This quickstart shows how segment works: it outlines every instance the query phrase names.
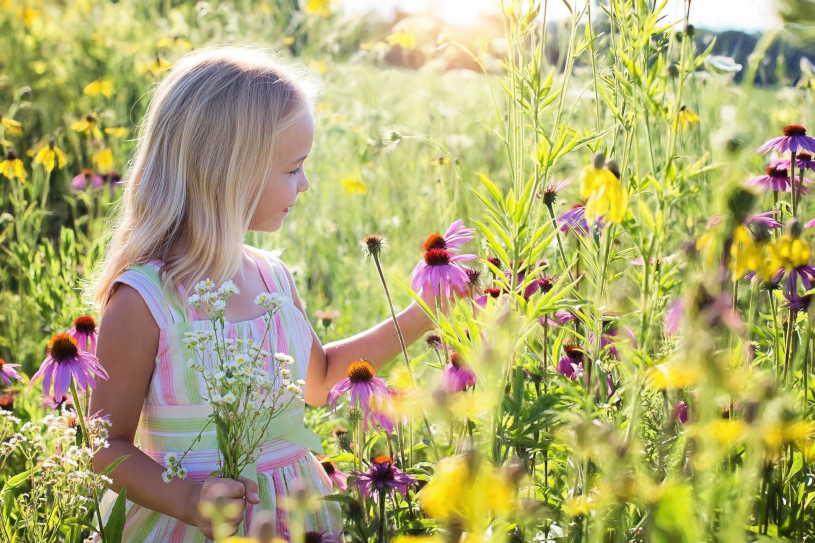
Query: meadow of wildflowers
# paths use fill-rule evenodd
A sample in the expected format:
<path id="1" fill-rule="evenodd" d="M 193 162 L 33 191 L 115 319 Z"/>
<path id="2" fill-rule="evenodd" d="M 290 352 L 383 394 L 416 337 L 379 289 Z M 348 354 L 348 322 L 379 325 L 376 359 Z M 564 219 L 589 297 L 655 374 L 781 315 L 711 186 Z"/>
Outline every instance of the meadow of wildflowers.
<path id="1" fill-rule="evenodd" d="M 198 2 L 35 0 L 3 3 L 0 15 L 0 288 L 0 541 L 83 541 L 99 529 L 98 501 L 108 476 L 92 472 L 89 459 L 105 442 L 108 421 L 87 411 L 87 395 L 106 374 L 94 356 L 96 323 L 80 293 L 98 263 L 150 89 L 186 51 L 213 43 L 261 43 L 306 66 L 319 85 L 314 153 L 308 166 L 312 185 L 279 233 L 248 238 L 248 244 L 281 250 L 300 288 L 311 323 L 324 342 L 355 333 L 415 299 L 433 316 L 437 329 L 377 374 L 366 360 L 355 361 L 323 407 L 306 410 L 307 426 L 321 437 L 326 454 L 321 459 L 344 512 L 344 533 L 294 532 L 298 541 L 689 541 L 811 541 L 815 536 L 815 394 L 813 390 L 815 264 L 810 243 L 815 222 L 813 80 L 783 81 L 771 89 L 753 85 L 766 39 L 744 67 L 708 55 L 685 20 L 669 21 L 652 0 L 567 1 L 574 15 L 564 30 L 547 26 L 539 2 L 506 1 L 496 35 L 462 44 L 449 33 L 425 36 L 404 20 L 394 29 L 372 28 L 327 0 Z M 118 541 L 124 492 L 103 530 L 102 541 Z M 299 519 L 315 506 L 313 496 L 293 494 L 287 504 Z M 481 71 L 443 69 L 453 49 Z M 240 541 L 273 541 L 274 523 L 259 523 L 257 532 Z M 803 20 L 787 27 L 785 39 L 812 39 Z M 424 68 L 408 71 L 388 64 L 392 59 L 424 59 Z M 183 458 L 167 464 L 168 475 L 183 475 Z"/>

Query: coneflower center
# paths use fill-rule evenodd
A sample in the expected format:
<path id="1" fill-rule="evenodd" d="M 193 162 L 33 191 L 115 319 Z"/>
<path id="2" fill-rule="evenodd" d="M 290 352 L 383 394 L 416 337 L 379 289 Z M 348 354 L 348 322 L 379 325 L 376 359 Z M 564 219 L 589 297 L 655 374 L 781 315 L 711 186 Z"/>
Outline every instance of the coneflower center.
<path id="1" fill-rule="evenodd" d="M 784 178 L 784 179 L 788 178 L 788 172 L 785 168 L 775 167 L 767 167 L 766 170 L 767 175 L 774 178 Z"/>
<path id="2" fill-rule="evenodd" d="M 449 265 L 452 254 L 444 249 L 432 248 L 425 253 L 424 260 L 428 266 L 440 266 Z"/>
<path id="3" fill-rule="evenodd" d="M 347 371 L 347 377 L 354 383 L 371 381 L 375 374 L 375 370 L 369 362 L 365 361 L 356 361 L 350 365 Z"/>
<path id="4" fill-rule="evenodd" d="M 0 372 L 1 372 L 3 367 L 5 363 L 4 359 L 0 358 Z"/>
<path id="5" fill-rule="evenodd" d="M 12 150 L 8 150 L 5 156 L 5 160 L 14 160 L 18 159 L 18 155 Z"/>
<path id="6" fill-rule="evenodd" d="M 425 251 L 428 251 L 432 249 L 446 249 L 447 247 L 446 243 L 443 237 L 439 233 L 435 233 L 428 237 L 424 244 Z"/>
<path id="7" fill-rule="evenodd" d="M 565 350 L 568 357 L 576 360 L 580 360 L 583 358 L 584 352 L 581 347 L 575 346 L 566 346 Z"/>
<path id="8" fill-rule="evenodd" d="M 462 367 L 463 363 L 461 356 L 457 353 L 453 353 L 450 358 L 450 361 L 453 366 L 458 369 Z"/>
<path id="9" fill-rule="evenodd" d="M 307 531 L 304 538 L 305 543 L 321 543 L 323 540 L 323 533 L 316 531 Z"/>
<path id="10" fill-rule="evenodd" d="M 806 128 L 801 125 L 788 125 L 783 128 L 783 132 L 784 136 L 788 137 L 795 136 L 806 136 Z"/>
<path id="11" fill-rule="evenodd" d="M 811 161 L 813 156 L 809 153 L 804 152 L 800 152 L 796 154 L 796 158 L 799 160 L 804 161 Z"/>
<path id="12" fill-rule="evenodd" d="M 327 462 L 321 462 L 322 466 L 328 475 L 334 474 L 336 470 L 333 463 L 329 461 L 325 461 Z"/>
<path id="13" fill-rule="evenodd" d="M 74 325 L 77 331 L 83 333 L 90 334 L 94 332 L 96 328 L 96 324 L 94 319 L 90 316 L 81 316 L 76 319 Z"/>
<path id="14" fill-rule="evenodd" d="M 493 298 L 498 298 L 502 292 L 501 289 L 495 288 L 486 288 L 485 290 L 485 294 L 486 294 Z"/>
<path id="15" fill-rule="evenodd" d="M 387 463 L 392 465 L 392 460 L 389 456 L 385 455 L 381 455 L 372 459 L 372 462 L 375 463 L 379 464 L 383 464 Z"/>
<path id="16" fill-rule="evenodd" d="M 75 338 L 68 334 L 63 333 L 53 336 L 49 342 L 48 349 L 50 356 L 58 362 L 61 362 L 68 359 L 75 358 L 78 354 L 78 344 Z"/>

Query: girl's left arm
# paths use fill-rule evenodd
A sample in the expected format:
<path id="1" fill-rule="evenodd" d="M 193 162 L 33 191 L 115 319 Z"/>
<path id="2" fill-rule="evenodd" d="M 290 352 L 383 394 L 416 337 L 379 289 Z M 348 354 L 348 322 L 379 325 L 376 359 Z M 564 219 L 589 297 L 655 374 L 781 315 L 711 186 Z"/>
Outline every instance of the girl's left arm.
<path id="1" fill-rule="evenodd" d="M 305 400 L 309 405 L 324 405 L 329 391 L 339 381 L 346 377 L 346 370 L 352 362 L 363 359 L 369 361 L 376 371 L 402 351 L 392 318 L 388 319 L 371 328 L 349 338 L 336 341 L 323 346 L 313 329 L 311 331 L 313 339 L 306 379 Z M 433 329 L 433 322 L 420 306 L 414 302 L 396 316 L 406 345 L 410 345 L 425 333 Z M 305 314 L 304 309 L 291 276 L 286 269 L 294 305 Z"/>

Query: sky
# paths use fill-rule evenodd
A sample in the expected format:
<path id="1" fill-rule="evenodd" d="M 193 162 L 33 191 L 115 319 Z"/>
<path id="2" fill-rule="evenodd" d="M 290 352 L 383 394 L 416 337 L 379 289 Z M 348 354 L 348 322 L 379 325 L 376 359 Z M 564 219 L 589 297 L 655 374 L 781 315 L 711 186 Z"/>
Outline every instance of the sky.
<path id="1" fill-rule="evenodd" d="M 691 2 L 690 22 L 695 26 L 714 30 L 737 29 L 751 32 L 762 31 L 780 24 L 773 8 L 773 0 L 695 0 Z M 357 12 L 376 10 L 386 14 L 391 13 L 396 6 L 405 11 L 414 12 L 430 11 L 450 23 L 465 25 L 474 23 L 480 11 L 495 10 L 496 0 L 342 0 L 343 5 L 350 11 Z M 550 20 L 561 19 L 570 15 L 562 0 L 548 0 Z M 677 19 L 682 18 L 685 0 L 670 0 L 663 13 Z M 583 5 L 584 0 L 567 0 L 571 4 Z"/>

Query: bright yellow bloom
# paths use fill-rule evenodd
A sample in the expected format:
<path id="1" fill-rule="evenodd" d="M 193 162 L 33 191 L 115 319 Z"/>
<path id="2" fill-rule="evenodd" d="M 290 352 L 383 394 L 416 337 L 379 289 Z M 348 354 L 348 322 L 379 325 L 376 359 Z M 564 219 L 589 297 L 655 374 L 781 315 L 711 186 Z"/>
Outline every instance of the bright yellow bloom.
<path id="1" fill-rule="evenodd" d="M 418 495 L 419 504 L 430 517 L 443 521 L 454 519 L 462 521 L 466 531 L 483 532 L 489 524 L 492 518 L 510 513 L 514 508 L 514 491 L 506 475 L 501 473 L 488 463 L 486 459 L 469 459 L 460 455 L 442 459 L 437 463 L 435 474 Z M 475 473 L 470 469 L 477 465 Z"/>
<path id="2" fill-rule="evenodd" d="M 26 181 L 26 173 L 22 161 L 13 150 L 9 150 L 6 155 L 4 160 L 0 164 L 0 172 L 9 179 L 18 178 L 24 185 Z"/>
<path id="3" fill-rule="evenodd" d="M 15 120 L 4 117 L 0 114 L 0 126 L 10 135 L 22 135 L 23 132 L 21 123 Z"/>
<path id="4" fill-rule="evenodd" d="M 740 420 L 729 419 L 725 420 L 718 420 L 712 423 L 710 430 L 713 436 L 718 440 L 721 445 L 730 446 L 741 440 L 748 429 L 747 424 Z"/>
<path id="5" fill-rule="evenodd" d="M 281 44 L 286 45 L 293 45 L 295 42 L 295 37 L 293 36 L 286 36 L 281 39 Z"/>
<path id="6" fill-rule="evenodd" d="M 96 165 L 97 171 L 102 172 L 106 172 L 112 169 L 114 161 L 112 152 L 109 148 L 105 148 L 98 151 L 92 156 L 92 160 Z"/>
<path id="7" fill-rule="evenodd" d="M 809 245 L 806 241 L 799 237 L 794 237 L 789 234 L 785 234 L 775 239 L 768 245 L 769 260 L 768 267 L 774 270 L 781 268 L 789 270 L 803 266 L 809 263 L 811 255 L 811 250 Z"/>
<path id="8" fill-rule="evenodd" d="M 169 62 L 156 55 L 155 60 L 152 62 L 144 64 L 141 64 L 137 70 L 139 74 L 143 74 L 149 72 L 154 76 L 158 75 L 172 67 L 172 63 Z"/>
<path id="9" fill-rule="evenodd" d="M 700 376 L 700 372 L 698 368 L 675 362 L 669 362 L 650 367 L 646 373 L 646 382 L 652 387 L 661 390 L 676 390 L 683 389 L 696 383 Z"/>
<path id="10" fill-rule="evenodd" d="M 689 110 L 683 105 L 678 112 L 674 121 L 674 130 L 683 129 L 687 129 L 691 124 L 695 124 L 700 122 L 700 117 L 695 113 Z"/>
<path id="11" fill-rule="evenodd" d="M 54 170 L 55 165 L 61 169 L 65 166 L 65 157 L 62 151 L 55 145 L 55 141 L 51 139 L 48 144 L 40 149 L 36 154 L 34 158 L 34 163 L 42 164 L 48 173 Z"/>
<path id="12" fill-rule="evenodd" d="M 618 178 L 607 166 L 599 167 L 595 164 L 587 166 L 582 170 L 579 183 L 581 197 L 586 198 L 585 215 L 588 220 L 595 221 L 602 216 L 611 223 L 620 223 L 624 219 L 628 205 L 628 194 Z"/>
<path id="13" fill-rule="evenodd" d="M 122 127 L 114 127 L 110 128 L 105 128 L 104 132 L 110 135 L 115 138 L 121 138 L 127 135 L 129 131 L 128 128 Z"/>
<path id="14" fill-rule="evenodd" d="M 417 45 L 417 40 L 414 35 L 406 31 L 401 31 L 392 34 L 386 37 L 387 43 L 392 46 L 398 45 L 407 50 L 415 49 Z"/>
<path id="15" fill-rule="evenodd" d="M 367 186 L 361 181 L 356 179 L 350 178 L 341 178 L 341 183 L 346 190 L 350 194 L 367 194 Z"/>
<path id="16" fill-rule="evenodd" d="M 84 133 L 93 139 L 102 140 L 102 134 L 98 127 L 96 118 L 92 115 L 88 114 L 85 118 L 79 121 L 75 121 L 71 126 L 72 129 L 78 132 Z"/>
<path id="17" fill-rule="evenodd" d="M 108 98 L 111 98 L 113 94 L 113 88 L 112 83 L 108 80 L 96 80 L 87 85 L 83 90 L 83 93 L 90 96 L 96 96 L 101 94 Z"/>
<path id="18" fill-rule="evenodd" d="M 192 44 L 188 41 L 182 38 L 176 37 L 164 37 L 159 39 L 156 45 L 157 48 L 171 48 L 175 46 L 181 47 L 186 50 L 192 50 Z"/>
<path id="19" fill-rule="evenodd" d="M 43 15 L 39 10 L 32 8 L 22 8 L 17 11 L 18 15 L 22 20 L 26 26 L 31 26 L 34 20 L 39 18 Z"/>
<path id="20" fill-rule="evenodd" d="M 748 272 L 755 271 L 761 279 L 768 280 L 765 251 L 765 244 L 757 244 L 747 227 L 742 224 L 734 228 L 730 250 L 730 267 L 733 272 L 733 280 L 736 281 L 744 276 Z M 777 266 L 774 271 L 778 269 Z"/>
<path id="21" fill-rule="evenodd" d="M 307 0 L 306 4 L 305 9 L 306 14 L 317 14 L 328 17 L 327 16 L 331 15 L 331 8 L 332 0 Z"/>

